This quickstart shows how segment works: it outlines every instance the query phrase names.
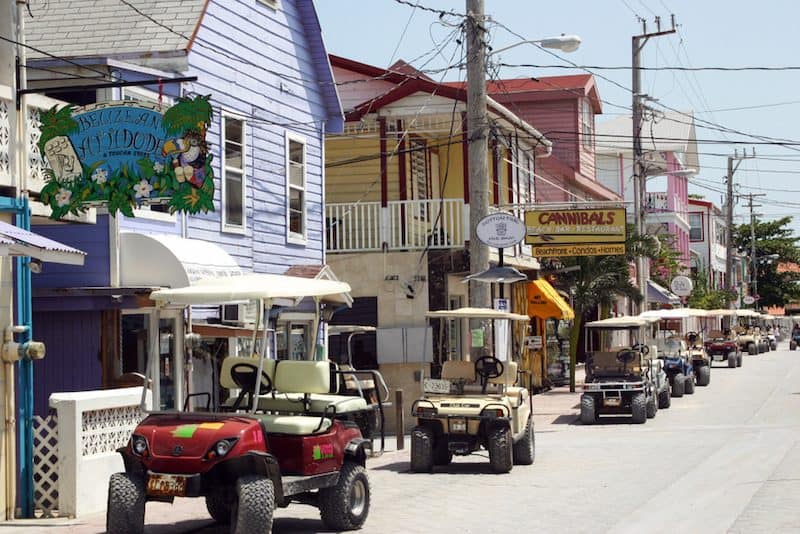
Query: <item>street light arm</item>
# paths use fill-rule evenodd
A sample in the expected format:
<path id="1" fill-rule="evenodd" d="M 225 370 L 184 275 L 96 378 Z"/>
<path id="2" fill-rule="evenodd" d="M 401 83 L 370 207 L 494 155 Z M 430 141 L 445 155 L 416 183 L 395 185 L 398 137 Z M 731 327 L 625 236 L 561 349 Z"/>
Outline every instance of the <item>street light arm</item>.
<path id="1" fill-rule="evenodd" d="M 525 44 L 533 44 L 545 48 L 556 49 L 568 53 L 577 50 L 582 42 L 580 37 L 576 35 L 563 35 L 559 36 L 535 40 L 529 40 L 521 41 L 516 43 L 490 52 L 487 56 L 492 56 L 512 48 Z"/>

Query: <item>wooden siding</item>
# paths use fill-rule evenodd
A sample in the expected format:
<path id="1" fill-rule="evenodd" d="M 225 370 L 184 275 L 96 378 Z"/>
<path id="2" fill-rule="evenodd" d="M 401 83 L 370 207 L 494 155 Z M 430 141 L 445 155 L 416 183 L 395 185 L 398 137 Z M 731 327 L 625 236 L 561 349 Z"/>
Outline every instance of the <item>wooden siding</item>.
<path id="1" fill-rule="evenodd" d="M 329 163 L 351 160 L 357 158 L 366 158 L 362 161 L 326 168 L 326 202 L 337 203 L 360 201 L 380 201 L 381 196 L 380 175 L 380 150 L 377 132 L 372 138 L 352 138 L 345 136 L 329 136 L 326 145 L 326 158 Z M 388 161 L 388 200 L 400 200 L 399 167 L 399 156 L 389 156 Z M 392 133 L 387 143 L 387 151 L 393 152 L 398 141 Z"/>
<path id="2" fill-rule="evenodd" d="M 34 414 L 42 416 L 46 415 L 49 409 L 48 404 L 49 395 L 56 392 L 66 392 L 99 389 L 102 385 L 102 374 L 100 356 L 101 311 L 71 311 L 67 313 L 33 313 L 33 338 L 44 342 L 49 350 L 45 358 L 34 363 Z"/>
<path id="3" fill-rule="evenodd" d="M 508 105 L 510 109 L 524 120 L 532 125 L 553 143 L 553 155 L 569 166 L 577 170 L 578 166 L 578 137 L 576 128 L 578 111 L 577 99 L 538 102 L 516 102 Z"/>
<path id="4" fill-rule="evenodd" d="M 83 266 L 64 265 L 55 263 L 46 263 L 41 273 L 32 276 L 32 288 L 56 288 L 90 286 L 108 286 L 110 282 L 109 243 L 109 217 L 105 215 L 98 215 L 96 224 L 55 224 L 33 225 L 32 230 L 36 233 L 81 250 L 87 254 Z"/>
<path id="5" fill-rule="evenodd" d="M 346 90 L 339 91 L 342 108 L 346 111 L 350 111 L 360 104 L 374 98 L 387 93 L 396 86 L 396 84 L 380 80 L 371 80 L 368 76 L 338 67 L 332 67 L 334 78 L 338 84 L 345 82 L 355 82 L 348 85 Z"/>
<path id="6" fill-rule="evenodd" d="M 200 79 L 189 88 L 196 93 L 213 95 L 214 119 L 208 135 L 215 154 L 214 173 L 221 177 L 219 151 L 222 146 L 220 119 L 222 111 L 240 115 L 246 120 L 246 196 L 245 201 L 246 229 L 244 235 L 221 232 L 221 190 L 219 182 L 214 197 L 215 212 L 188 218 L 188 237 L 208 240 L 219 244 L 234 257 L 243 269 L 258 272 L 283 272 L 288 265 L 321 263 L 323 258 L 322 161 L 322 122 L 326 113 L 316 74 L 315 59 L 309 46 L 295 1 L 281 0 L 279 11 L 272 10 L 258 2 L 238 0 L 222 2 L 211 1 L 189 56 L 189 73 Z M 287 244 L 286 213 L 285 136 L 287 131 L 303 136 L 306 142 L 306 184 L 307 240 L 305 245 Z M 214 46 L 221 47 L 230 58 L 215 50 Z"/>

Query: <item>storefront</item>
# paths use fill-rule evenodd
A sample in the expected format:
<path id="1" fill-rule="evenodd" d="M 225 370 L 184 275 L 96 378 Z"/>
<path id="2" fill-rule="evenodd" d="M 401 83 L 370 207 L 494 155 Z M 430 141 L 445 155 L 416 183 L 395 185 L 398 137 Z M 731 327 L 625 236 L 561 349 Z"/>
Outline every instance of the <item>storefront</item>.
<path id="1" fill-rule="evenodd" d="M 533 350 L 532 367 L 534 386 L 538 382 L 541 387 L 564 385 L 569 379 L 569 336 L 574 316 L 572 308 L 549 282 L 543 279 L 537 279 L 527 283 L 527 313 L 532 319 L 532 335 L 528 338 L 529 348 Z"/>

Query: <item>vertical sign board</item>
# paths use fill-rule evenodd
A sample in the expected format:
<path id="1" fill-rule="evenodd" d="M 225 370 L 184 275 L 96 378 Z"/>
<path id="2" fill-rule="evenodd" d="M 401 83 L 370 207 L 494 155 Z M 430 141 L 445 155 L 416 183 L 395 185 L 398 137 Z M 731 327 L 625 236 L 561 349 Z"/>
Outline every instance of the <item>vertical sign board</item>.
<path id="1" fill-rule="evenodd" d="M 604 209 L 535 209 L 525 213 L 526 236 L 525 243 L 532 246 L 533 254 L 540 257 L 610 255 L 624 254 L 624 245 L 626 238 L 626 220 L 624 208 L 608 208 Z"/>
<path id="2" fill-rule="evenodd" d="M 167 203 L 171 212 L 195 213 L 213 211 L 214 182 L 210 155 L 205 137 L 213 114 L 208 95 L 181 99 L 163 112 L 158 104 L 132 101 L 103 102 L 83 107 L 65 106 L 59 109 L 55 107 L 41 114 L 41 136 L 38 142 L 39 150 L 49 165 L 41 195 L 42 202 L 50 206 L 53 218 L 58 219 L 69 213 L 77 214 L 97 205 L 105 205 L 112 216 L 119 212 L 133 217 L 133 208 L 145 203 Z"/>

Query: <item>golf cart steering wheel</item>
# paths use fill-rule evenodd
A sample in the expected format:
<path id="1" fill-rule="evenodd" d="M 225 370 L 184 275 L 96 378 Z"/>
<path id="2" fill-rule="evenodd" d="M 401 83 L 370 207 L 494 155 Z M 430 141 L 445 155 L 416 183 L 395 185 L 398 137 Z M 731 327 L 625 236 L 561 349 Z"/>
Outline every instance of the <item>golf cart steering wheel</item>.
<path id="1" fill-rule="evenodd" d="M 686 337 L 687 341 L 692 345 L 690 346 L 694 346 L 697 341 L 699 337 L 699 336 L 698 332 L 694 331 L 691 331 L 687 332 Z"/>
<path id="2" fill-rule="evenodd" d="M 498 359 L 492 356 L 484 356 L 475 361 L 475 367 L 476 373 L 484 379 L 484 380 L 498 377 L 502 375 L 504 368 L 504 364 Z"/>
<path id="3" fill-rule="evenodd" d="M 626 365 L 632 362 L 637 358 L 637 353 L 634 345 L 634 348 L 628 349 L 623 349 L 617 352 L 616 357 L 617 361 Z"/>
<path id="4" fill-rule="evenodd" d="M 640 351 L 643 355 L 645 355 L 649 354 L 649 346 L 645 344 L 641 343 L 637 343 L 631 347 L 631 351 L 632 350 Z M 625 351 L 621 351 L 619 352 L 623 352 Z"/>
<path id="5" fill-rule="evenodd" d="M 248 363 L 237 363 L 232 366 L 230 371 L 232 379 L 237 386 L 244 391 L 252 392 L 255 385 L 255 378 L 258 371 L 258 366 Z M 272 389 L 271 377 L 262 369 L 262 381 L 261 381 L 258 394 L 263 395 L 269 393 Z"/>

